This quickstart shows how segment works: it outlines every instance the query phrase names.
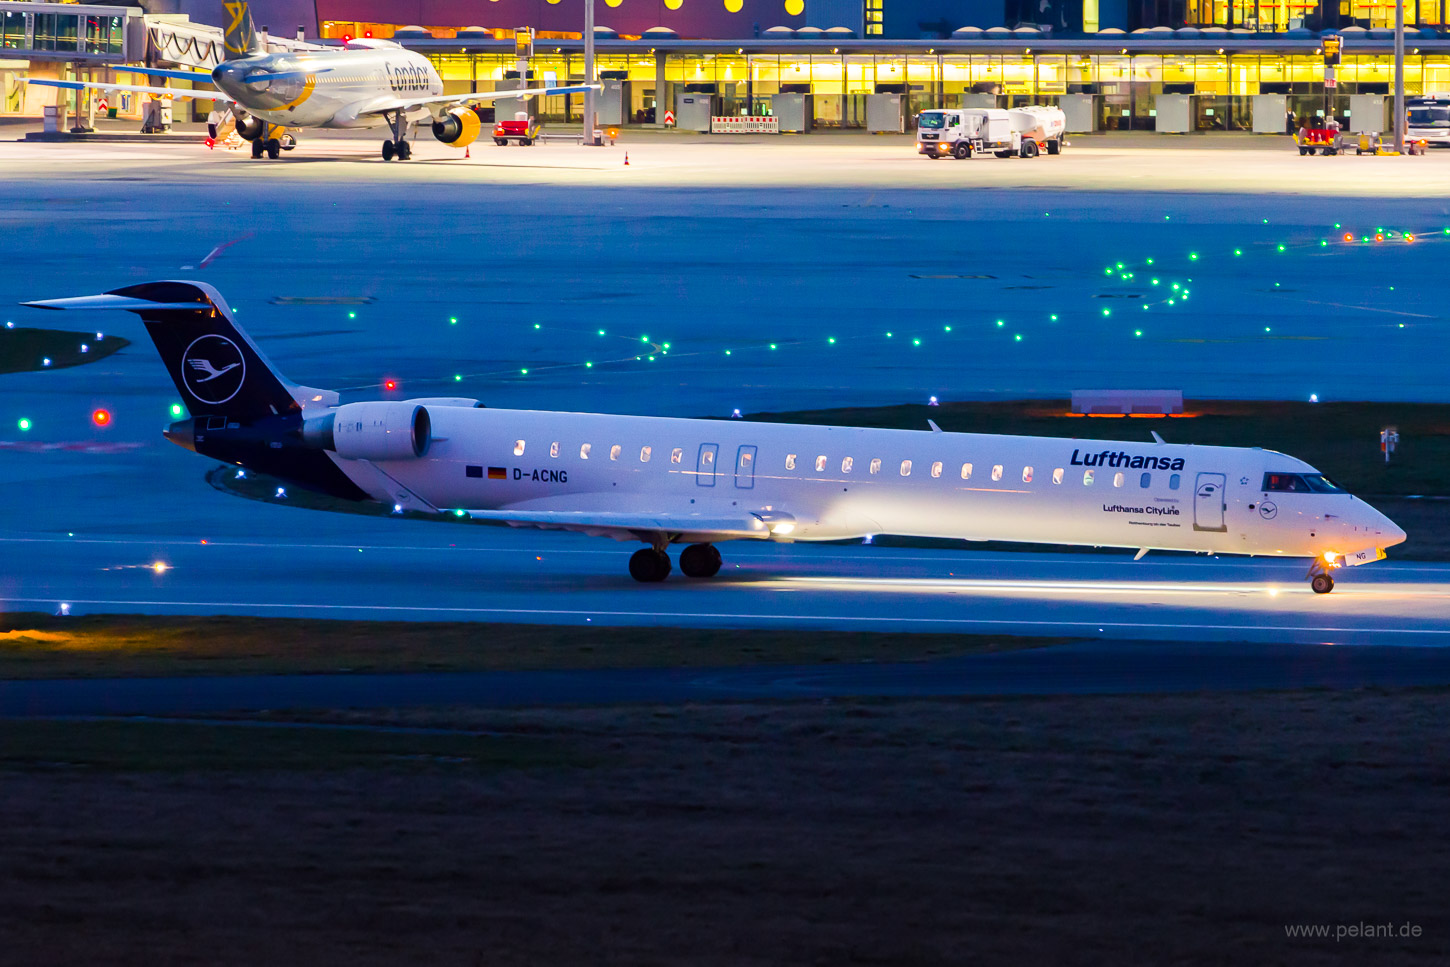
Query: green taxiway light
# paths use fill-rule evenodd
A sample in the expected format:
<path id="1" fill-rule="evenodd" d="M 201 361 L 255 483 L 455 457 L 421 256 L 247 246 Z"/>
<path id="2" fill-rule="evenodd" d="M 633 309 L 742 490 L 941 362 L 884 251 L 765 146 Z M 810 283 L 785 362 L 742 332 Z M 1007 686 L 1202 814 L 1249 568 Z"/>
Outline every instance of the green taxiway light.
<path id="1" fill-rule="evenodd" d="M 31 430 L 32 424 L 28 418 L 20 418 L 17 423 L 18 428 L 23 432 Z"/>
<path id="2" fill-rule="evenodd" d="M 1111 310 L 1105 307 L 1102 311 L 1102 314 L 1105 318 L 1111 314 Z"/>
<path id="3" fill-rule="evenodd" d="M 1058 314 L 1051 314 L 1049 319 L 1054 322 L 1058 321 Z"/>
<path id="4" fill-rule="evenodd" d="M 1189 260 L 1197 260 L 1199 256 L 1196 252 L 1189 252 Z"/>
<path id="5" fill-rule="evenodd" d="M 585 365 L 587 369 L 588 368 L 592 368 L 593 364 L 592 361 L 586 361 Z"/>
<path id="6" fill-rule="evenodd" d="M 173 403 L 170 407 L 170 413 L 173 418 L 180 418 L 184 412 L 182 405 L 178 403 Z"/>
<path id="7" fill-rule="evenodd" d="M 1111 267 L 1107 267 L 1105 270 L 1105 274 L 1109 275 L 1113 274 L 1114 269 Z"/>
<path id="8" fill-rule="evenodd" d="M 998 320 L 997 319 L 996 324 L 999 328 L 1004 326 L 1004 321 L 1002 320 Z"/>
<path id="9" fill-rule="evenodd" d="M 1173 283 L 1171 287 L 1175 291 L 1179 289 L 1180 287 L 1181 286 L 1177 283 Z"/>
<path id="10" fill-rule="evenodd" d="M 894 333 L 889 331 L 885 334 L 887 338 L 892 338 Z"/>
<path id="11" fill-rule="evenodd" d="M 1281 243 L 1277 245 L 1277 249 L 1280 253 L 1286 251 L 1286 246 Z"/>
<path id="12" fill-rule="evenodd" d="M 461 517 L 465 516 L 465 511 L 462 509 L 455 509 L 454 513 L 456 517 Z"/>
<path id="13" fill-rule="evenodd" d="M 535 323 L 533 326 L 534 329 L 537 330 L 541 329 L 541 324 Z M 456 323 L 456 320 L 452 320 L 450 321 L 455 321 Z"/>
<path id="14" fill-rule="evenodd" d="M 454 378 L 455 382 L 457 382 L 461 381 L 461 374 L 455 374 Z"/>
<path id="15" fill-rule="evenodd" d="M 671 344 L 668 342 L 662 343 L 662 349 L 667 350 L 671 348 Z"/>
<path id="16" fill-rule="evenodd" d="M 918 338 L 914 338 L 912 341 L 914 346 L 920 346 L 922 341 Z"/>
<path id="17" fill-rule="evenodd" d="M 599 336 L 603 336 L 606 334 L 605 330 L 601 329 L 597 331 Z"/>
<path id="18" fill-rule="evenodd" d="M 1139 329 L 1134 331 L 1135 337 L 1140 337 L 1143 335 L 1143 331 Z"/>
<path id="19" fill-rule="evenodd" d="M 1146 260 L 1146 264 L 1150 265 L 1154 264 L 1154 260 L 1153 258 L 1149 258 L 1147 259 Z"/>
<path id="20" fill-rule="evenodd" d="M 778 345 L 774 343 L 770 343 L 768 347 L 772 350 L 776 350 Z"/>
<path id="21" fill-rule="evenodd" d="M 1023 338 L 1021 334 L 1018 334 L 1014 335 L 1014 340 L 1020 342 Z"/>
<path id="22" fill-rule="evenodd" d="M 1327 247 L 1329 241 L 1325 240 L 1321 240 L 1320 244 L 1322 248 L 1323 247 Z"/>
<path id="23" fill-rule="evenodd" d="M 356 312 L 349 312 L 348 314 L 348 318 L 351 319 L 355 319 L 356 317 Z"/>
<path id="24" fill-rule="evenodd" d="M 731 355 L 732 355 L 732 351 L 728 349 L 724 351 L 726 356 Z"/>
<path id="25" fill-rule="evenodd" d="M 836 341 L 835 337 L 829 337 L 828 340 L 828 344 L 835 345 Z"/>
<path id="26" fill-rule="evenodd" d="M 1151 284 L 1155 286 L 1159 284 L 1159 280 L 1157 278 L 1153 278 L 1152 280 L 1151 278 Z"/>
<path id="27" fill-rule="evenodd" d="M 951 332 L 953 328 L 949 325 L 947 325 L 943 327 L 945 332 Z"/>
<path id="28" fill-rule="evenodd" d="M 1233 254 L 1236 256 L 1242 256 L 1242 250 L 1235 247 Z"/>

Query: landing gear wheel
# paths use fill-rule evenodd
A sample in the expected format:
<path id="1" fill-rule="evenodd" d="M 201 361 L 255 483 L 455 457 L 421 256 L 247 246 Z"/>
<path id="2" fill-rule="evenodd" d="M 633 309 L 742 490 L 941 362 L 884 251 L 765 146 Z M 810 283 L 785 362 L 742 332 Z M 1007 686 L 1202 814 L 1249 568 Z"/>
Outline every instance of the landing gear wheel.
<path id="1" fill-rule="evenodd" d="M 632 577 L 642 583 L 651 583 L 663 581 L 669 574 L 672 568 L 668 553 L 650 548 L 644 548 L 632 555 L 629 562 L 629 570 Z"/>
<path id="2" fill-rule="evenodd" d="M 275 160 L 280 157 L 281 145 L 278 139 L 267 139 L 265 146 L 266 153 L 269 159 Z"/>
<path id="3" fill-rule="evenodd" d="M 1061 137 L 1047 142 L 1047 153 L 1050 155 L 1058 155 L 1062 153 L 1063 143 Z"/>
<path id="4" fill-rule="evenodd" d="M 263 140 L 259 139 L 251 141 L 251 156 L 253 160 L 263 158 L 265 147 Z"/>
<path id="5" fill-rule="evenodd" d="M 396 155 L 398 160 L 403 161 L 409 160 L 411 156 L 411 144 L 405 140 L 399 140 L 396 145 Z"/>
<path id="6" fill-rule="evenodd" d="M 970 145 L 965 143 L 958 143 L 954 148 L 952 153 L 954 158 L 958 160 L 969 160 L 972 156 L 972 149 Z"/>
<path id="7" fill-rule="evenodd" d="M 382 146 L 382 157 L 384 161 L 390 161 L 394 159 L 395 147 L 394 142 L 390 141 L 385 141 Z"/>
<path id="8" fill-rule="evenodd" d="M 686 576 L 693 578 L 705 578 L 712 577 L 718 573 L 722 565 L 721 553 L 711 544 L 704 543 L 690 545 L 681 552 L 679 560 L 680 571 Z"/>
<path id="9" fill-rule="evenodd" d="M 1312 591 L 1317 594 L 1326 594 L 1333 590 L 1334 584 L 1333 578 L 1327 574 L 1318 574 L 1312 577 L 1310 584 Z"/>
<path id="10" fill-rule="evenodd" d="M 1028 140 L 1021 145 L 1020 153 L 1022 158 L 1027 159 L 1033 158 L 1037 156 L 1039 151 L 1036 141 Z"/>

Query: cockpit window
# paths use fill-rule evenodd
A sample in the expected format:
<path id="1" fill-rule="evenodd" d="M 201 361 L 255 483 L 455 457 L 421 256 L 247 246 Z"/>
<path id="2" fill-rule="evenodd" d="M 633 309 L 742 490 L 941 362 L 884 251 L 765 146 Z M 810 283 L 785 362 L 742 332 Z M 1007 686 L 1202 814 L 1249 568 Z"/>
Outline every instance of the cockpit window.
<path id="1" fill-rule="evenodd" d="M 1267 492 L 1344 493 L 1347 492 L 1322 474 L 1303 474 L 1266 473 L 1262 489 Z"/>

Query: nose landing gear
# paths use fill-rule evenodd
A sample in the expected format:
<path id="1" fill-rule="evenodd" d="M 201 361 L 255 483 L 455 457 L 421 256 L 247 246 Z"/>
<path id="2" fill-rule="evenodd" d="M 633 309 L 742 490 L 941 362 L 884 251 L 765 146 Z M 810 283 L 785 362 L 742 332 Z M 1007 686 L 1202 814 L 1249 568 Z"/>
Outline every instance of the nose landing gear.
<path id="1" fill-rule="evenodd" d="M 1332 574 L 1332 570 L 1336 565 L 1322 557 L 1316 557 L 1308 572 L 1311 590 L 1317 594 L 1326 594 L 1332 591 L 1335 583 Z"/>
<path id="2" fill-rule="evenodd" d="M 395 111 L 388 116 L 387 120 L 394 139 L 383 142 L 381 153 L 384 161 L 390 161 L 396 158 L 401 161 L 407 161 L 411 156 L 411 145 L 406 136 L 409 125 L 405 116 L 402 111 Z"/>

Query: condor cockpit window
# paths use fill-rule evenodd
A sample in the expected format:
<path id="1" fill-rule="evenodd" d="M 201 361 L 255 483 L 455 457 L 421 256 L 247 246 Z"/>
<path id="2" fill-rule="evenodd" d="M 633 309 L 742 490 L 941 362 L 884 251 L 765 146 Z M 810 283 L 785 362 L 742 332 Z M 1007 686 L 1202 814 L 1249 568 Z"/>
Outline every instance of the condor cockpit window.
<path id="1" fill-rule="evenodd" d="M 1264 474 L 1264 490 L 1276 493 L 1348 493 L 1348 491 L 1323 474 Z"/>

